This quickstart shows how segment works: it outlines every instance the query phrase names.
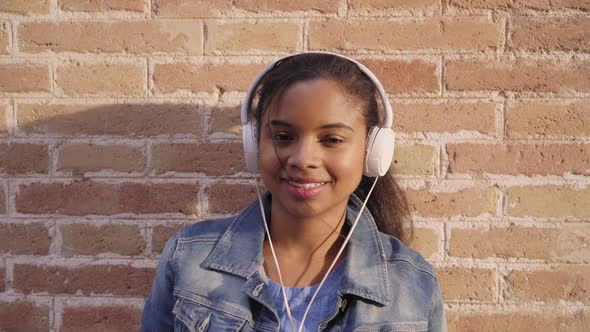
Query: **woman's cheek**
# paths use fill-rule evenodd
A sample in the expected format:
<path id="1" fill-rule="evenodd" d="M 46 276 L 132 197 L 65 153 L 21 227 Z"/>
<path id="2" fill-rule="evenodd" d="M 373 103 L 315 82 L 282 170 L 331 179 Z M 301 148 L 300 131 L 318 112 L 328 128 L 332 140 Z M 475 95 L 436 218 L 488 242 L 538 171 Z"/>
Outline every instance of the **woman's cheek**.
<path id="1" fill-rule="evenodd" d="M 345 153 L 335 155 L 331 158 L 332 160 L 329 164 L 339 169 L 334 169 L 335 173 L 337 173 L 341 176 L 356 178 L 360 179 L 362 175 L 363 171 L 364 158 L 364 154 L 357 153 L 359 151 L 365 151 L 360 149 L 356 151 L 349 151 Z"/>

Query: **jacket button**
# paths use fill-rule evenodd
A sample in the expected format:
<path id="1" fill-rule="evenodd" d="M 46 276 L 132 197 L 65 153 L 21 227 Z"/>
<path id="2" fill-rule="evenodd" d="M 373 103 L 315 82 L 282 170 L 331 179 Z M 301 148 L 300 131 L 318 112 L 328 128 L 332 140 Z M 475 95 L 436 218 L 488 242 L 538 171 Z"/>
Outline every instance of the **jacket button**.
<path id="1" fill-rule="evenodd" d="M 344 312 L 346 308 L 347 304 L 347 300 L 345 299 L 343 299 L 341 303 L 340 310 L 342 312 Z"/>
<path id="2" fill-rule="evenodd" d="M 260 291 L 264 285 L 264 283 L 261 283 L 255 287 L 252 294 L 257 297 L 258 296 L 259 296 Z"/>

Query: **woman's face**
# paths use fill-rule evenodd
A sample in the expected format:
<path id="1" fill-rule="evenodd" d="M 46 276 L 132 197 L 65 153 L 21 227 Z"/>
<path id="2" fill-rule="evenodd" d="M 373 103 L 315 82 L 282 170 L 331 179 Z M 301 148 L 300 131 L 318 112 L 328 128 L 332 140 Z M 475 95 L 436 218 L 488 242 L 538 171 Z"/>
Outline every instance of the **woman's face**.
<path id="1" fill-rule="evenodd" d="M 272 195 L 274 204 L 283 212 L 299 218 L 316 217 L 331 213 L 342 213 L 350 194 L 356 189 L 362 177 L 366 137 L 366 122 L 360 110 L 361 104 L 357 98 L 346 94 L 334 80 L 316 79 L 296 83 L 285 90 L 281 97 L 274 101 L 262 117 L 259 147 L 260 159 L 260 173 L 265 185 Z"/>

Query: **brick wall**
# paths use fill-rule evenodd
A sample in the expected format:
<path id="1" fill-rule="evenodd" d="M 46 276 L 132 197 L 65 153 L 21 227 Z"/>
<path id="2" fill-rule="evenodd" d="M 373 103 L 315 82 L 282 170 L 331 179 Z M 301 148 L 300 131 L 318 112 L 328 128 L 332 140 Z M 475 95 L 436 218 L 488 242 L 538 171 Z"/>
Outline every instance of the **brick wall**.
<path id="1" fill-rule="evenodd" d="M 589 331 L 590 323 L 590 3 L 586 0 L 373 0 L 231 1 L 213 0 L 0 0 L 0 331 L 127 331 L 137 329 L 144 298 L 150 286 L 157 260 L 167 236 L 184 224 L 237 211 L 253 198 L 252 175 L 245 172 L 241 152 L 238 106 L 256 72 L 278 56 L 301 50 L 337 50 L 364 61 L 381 78 L 394 103 L 398 143 L 394 169 L 410 200 L 417 225 L 415 247 L 434 263 L 440 275 L 451 331 Z"/>

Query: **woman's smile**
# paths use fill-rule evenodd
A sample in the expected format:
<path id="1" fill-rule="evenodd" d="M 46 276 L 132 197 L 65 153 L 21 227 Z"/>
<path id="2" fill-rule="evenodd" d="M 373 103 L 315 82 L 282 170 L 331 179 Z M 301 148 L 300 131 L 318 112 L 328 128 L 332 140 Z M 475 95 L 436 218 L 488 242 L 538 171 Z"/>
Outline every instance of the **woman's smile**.
<path id="1" fill-rule="evenodd" d="M 280 179 L 287 185 L 288 192 L 297 198 L 302 199 L 308 199 L 313 198 L 320 194 L 326 185 L 330 183 L 330 181 L 323 181 L 318 179 L 306 178 L 284 178 Z"/>

